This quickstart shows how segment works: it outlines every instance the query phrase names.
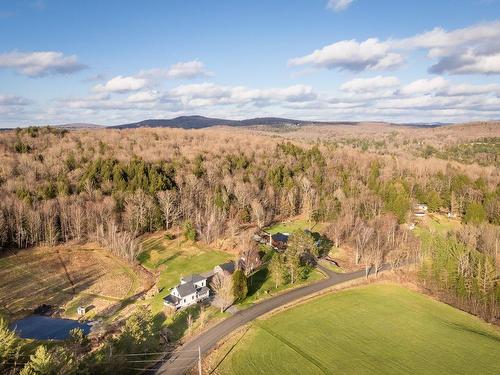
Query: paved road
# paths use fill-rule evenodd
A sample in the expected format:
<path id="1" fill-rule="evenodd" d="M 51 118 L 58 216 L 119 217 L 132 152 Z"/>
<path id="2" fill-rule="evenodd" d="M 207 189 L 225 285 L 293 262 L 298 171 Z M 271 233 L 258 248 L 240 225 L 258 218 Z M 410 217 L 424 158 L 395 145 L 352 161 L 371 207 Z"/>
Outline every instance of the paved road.
<path id="1" fill-rule="evenodd" d="M 298 288 L 269 299 L 238 312 L 187 342 L 175 351 L 170 358 L 157 365 L 156 374 L 180 375 L 184 374 L 189 370 L 196 365 L 198 356 L 198 348 L 200 348 L 202 355 L 206 353 L 211 349 L 223 338 L 242 326 L 259 317 L 275 309 L 293 302 L 340 283 L 360 278 L 365 277 L 365 271 L 363 270 L 349 273 L 339 274 L 320 266 L 319 267 L 327 276 L 327 278 L 315 283 Z"/>

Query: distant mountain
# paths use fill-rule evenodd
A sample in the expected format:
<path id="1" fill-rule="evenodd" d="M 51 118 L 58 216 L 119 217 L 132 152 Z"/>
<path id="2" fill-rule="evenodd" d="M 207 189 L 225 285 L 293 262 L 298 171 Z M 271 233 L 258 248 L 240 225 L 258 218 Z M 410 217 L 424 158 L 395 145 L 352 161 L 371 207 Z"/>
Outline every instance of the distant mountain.
<path id="1" fill-rule="evenodd" d="M 82 129 L 93 129 L 106 128 L 104 127 L 106 126 L 89 123 L 70 123 L 66 124 L 56 125 L 53 127 L 60 128 L 70 130 L 75 129 L 73 130 Z"/>
<path id="2" fill-rule="evenodd" d="M 215 126 L 236 126 L 277 125 L 293 125 L 316 124 L 329 124 L 325 123 L 281 118 L 268 117 L 262 118 L 255 118 L 243 120 L 232 120 L 206 117 L 202 116 L 183 116 L 171 119 L 150 119 L 134 123 L 112 126 L 109 128 L 124 129 L 147 127 L 168 127 L 173 128 L 196 129 L 205 128 Z"/>
<path id="3" fill-rule="evenodd" d="M 436 122 L 419 122 L 415 123 L 406 123 L 396 124 L 398 125 L 411 127 L 415 127 L 420 128 L 420 127 L 425 128 L 433 128 L 451 125 L 453 125 L 452 123 Z"/>

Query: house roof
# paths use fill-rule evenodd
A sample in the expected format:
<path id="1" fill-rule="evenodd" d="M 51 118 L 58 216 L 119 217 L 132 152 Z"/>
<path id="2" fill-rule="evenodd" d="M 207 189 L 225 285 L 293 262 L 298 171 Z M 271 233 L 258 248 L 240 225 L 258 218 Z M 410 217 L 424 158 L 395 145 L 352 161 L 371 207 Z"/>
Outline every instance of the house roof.
<path id="1" fill-rule="evenodd" d="M 272 235 L 272 240 L 280 242 L 287 243 L 288 241 L 289 236 L 283 233 L 276 233 Z"/>
<path id="2" fill-rule="evenodd" d="M 190 295 L 196 292 L 196 289 L 193 283 L 189 282 L 190 283 L 181 284 L 176 287 L 178 294 L 179 292 L 180 297 L 185 297 Z"/>
<path id="3" fill-rule="evenodd" d="M 234 262 L 232 261 L 224 263 L 218 265 L 222 270 L 227 272 L 231 274 L 234 273 L 236 266 Z"/>
<path id="4" fill-rule="evenodd" d="M 198 294 L 204 294 L 208 292 L 209 292 L 209 288 L 205 287 L 200 287 L 202 288 L 198 289 Z"/>
<path id="5" fill-rule="evenodd" d="M 169 304 L 176 305 L 179 303 L 180 299 L 170 294 L 164 298 L 164 302 Z"/>
<path id="6" fill-rule="evenodd" d="M 194 283 L 205 280 L 206 278 L 198 274 L 194 274 L 182 277 L 181 276 L 181 281 L 185 283 Z"/>
<path id="7" fill-rule="evenodd" d="M 202 277 L 206 279 L 209 279 L 214 276 L 214 271 L 212 270 L 210 271 L 208 271 L 201 274 Z"/>

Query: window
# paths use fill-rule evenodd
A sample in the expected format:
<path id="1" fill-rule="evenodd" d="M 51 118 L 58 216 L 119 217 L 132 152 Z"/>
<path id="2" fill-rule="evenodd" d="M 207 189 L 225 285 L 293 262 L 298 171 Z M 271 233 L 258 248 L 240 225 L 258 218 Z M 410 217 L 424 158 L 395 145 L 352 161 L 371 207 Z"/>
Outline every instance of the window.
<path id="1" fill-rule="evenodd" d="M 184 304 L 186 301 L 184 297 L 183 302 Z"/>

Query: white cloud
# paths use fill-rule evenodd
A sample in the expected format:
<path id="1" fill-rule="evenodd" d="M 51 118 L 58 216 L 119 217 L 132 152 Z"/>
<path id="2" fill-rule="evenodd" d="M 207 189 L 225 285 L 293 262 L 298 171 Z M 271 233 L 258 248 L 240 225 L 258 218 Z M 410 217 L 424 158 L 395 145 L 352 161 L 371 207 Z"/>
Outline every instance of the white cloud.
<path id="1" fill-rule="evenodd" d="M 98 92 L 112 92 L 121 93 L 141 90 L 149 87 L 158 86 L 163 80 L 178 79 L 189 79 L 211 75 L 211 73 L 207 72 L 202 62 L 194 60 L 195 61 L 183 62 L 177 63 L 166 69 L 162 69 L 158 68 L 140 71 L 138 74 L 129 76 L 117 76 L 103 84 L 98 84 L 93 87 L 93 91 Z"/>
<path id="2" fill-rule="evenodd" d="M 351 92 L 372 92 L 377 91 L 383 89 L 393 88 L 399 86 L 400 82 L 398 78 L 393 76 L 377 76 L 370 78 L 356 78 L 346 82 L 341 85 L 340 89 L 344 91 Z"/>
<path id="3" fill-rule="evenodd" d="M 376 38 L 370 38 L 361 43 L 354 40 L 342 40 L 326 46 L 302 57 L 293 58 L 289 60 L 289 66 L 297 66 L 308 65 L 318 68 L 339 69 L 355 71 L 370 70 L 387 70 L 396 68 L 402 65 L 404 61 L 402 53 L 420 49 L 427 50 L 427 57 L 436 62 L 429 68 L 429 72 L 439 74 L 500 74 L 500 21 L 493 21 L 450 31 L 438 28 L 406 38 L 380 41 Z"/>
<path id="4" fill-rule="evenodd" d="M 149 90 L 151 91 L 146 91 L 138 92 L 129 96 L 126 100 L 130 102 L 141 103 L 150 102 L 154 102 L 161 98 L 161 93 L 160 95 L 159 91 L 153 90 Z"/>
<path id="5" fill-rule="evenodd" d="M 493 94 L 500 95 L 500 85 L 496 84 L 475 85 L 469 84 L 457 84 L 448 87 L 444 90 L 439 93 L 440 95 L 451 96 L 465 96 L 487 94 Z"/>
<path id="6" fill-rule="evenodd" d="M 324 47 L 302 57 L 293 58 L 289 60 L 289 66 L 296 66 L 309 65 L 319 68 L 337 69 L 354 71 L 371 70 L 386 70 L 395 68 L 401 66 L 404 61 L 403 57 L 397 53 L 390 52 L 390 45 L 375 38 L 371 38 L 361 42 L 354 40 L 344 40 Z"/>
<path id="7" fill-rule="evenodd" d="M 429 58 L 439 60 L 430 69 L 431 73 L 470 74 L 478 73 L 481 74 L 496 74 L 500 73 L 500 21 L 493 21 L 495 22 L 484 23 L 450 31 L 447 31 L 441 28 L 436 28 L 428 32 L 416 35 L 412 37 L 394 41 L 393 47 L 403 49 L 427 49 Z"/>
<path id="8" fill-rule="evenodd" d="M 273 102 L 277 102 L 281 101 L 288 102 L 304 102 L 314 100 L 317 96 L 313 91 L 312 87 L 304 85 L 295 85 L 283 88 L 254 89 L 241 86 L 222 86 L 211 83 L 182 85 L 170 90 L 169 96 L 177 98 L 186 105 L 197 107 L 211 105 L 244 104 L 267 105 Z"/>
<path id="9" fill-rule="evenodd" d="M 0 94 L 0 106 L 25 106 L 29 104 L 30 104 L 30 100 L 27 99 L 19 96 L 13 95 L 4 95 Z"/>
<path id="10" fill-rule="evenodd" d="M 189 78 L 193 78 L 207 76 L 212 74 L 207 72 L 202 62 L 195 60 L 194 61 L 182 62 L 173 65 L 167 69 L 165 76 L 170 79 Z"/>
<path id="11" fill-rule="evenodd" d="M 119 92 L 136 91 L 141 89 L 145 87 L 148 83 L 147 79 L 131 76 L 117 76 L 103 84 L 99 84 L 94 86 L 93 90 L 97 92 Z"/>
<path id="12" fill-rule="evenodd" d="M 14 51 L 0 54 L 0 68 L 10 68 L 21 74 L 31 77 L 36 77 L 59 74 L 68 74 L 76 72 L 86 68 L 86 66 L 78 62 L 76 55 L 65 56 L 62 52 L 47 51 L 33 52 L 20 52 Z"/>
<path id="13" fill-rule="evenodd" d="M 444 78 L 440 77 L 436 77 L 429 79 L 420 79 L 412 82 L 401 89 L 401 93 L 405 95 L 426 94 L 432 93 L 445 88 L 448 86 L 448 82 Z"/>
<path id="14" fill-rule="evenodd" d="M 327 8 L 332 9 L 335 11 L 342 11 L 346 9 L 352 4 L 354 0 L 329 0 L 327 4 Z"/>

